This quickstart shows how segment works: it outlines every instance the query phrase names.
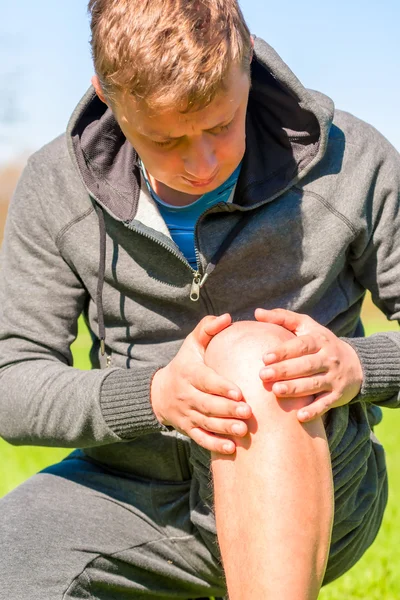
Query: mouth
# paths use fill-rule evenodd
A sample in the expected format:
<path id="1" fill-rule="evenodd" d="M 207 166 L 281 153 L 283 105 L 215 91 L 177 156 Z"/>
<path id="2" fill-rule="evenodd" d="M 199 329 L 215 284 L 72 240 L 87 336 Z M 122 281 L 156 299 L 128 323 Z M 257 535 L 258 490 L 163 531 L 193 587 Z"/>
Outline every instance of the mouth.
<path id="1" fill-rule="evenodd" d="M 212 183 L 215 180 L 217 173 L 216 171 L 215 173 L 210 179 L 206 180 L 192 180 L 185 177 L 183 177 L 184 181 L 188 184 L 193 187 L 205 187 Z"/>

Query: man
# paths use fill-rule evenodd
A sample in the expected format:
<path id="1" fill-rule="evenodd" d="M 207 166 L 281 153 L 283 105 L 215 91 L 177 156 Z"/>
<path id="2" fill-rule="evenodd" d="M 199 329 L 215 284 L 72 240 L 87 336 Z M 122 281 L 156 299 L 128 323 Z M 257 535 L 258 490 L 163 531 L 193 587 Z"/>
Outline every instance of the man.
<path id="1" fill-rule="evenodd" d="M 252 40 L 235 0 L 169 1 L 90 0 L 95 75 L 92 87 L 75 110 L 66 133 L 31 157 L 10 207 L 2 259 L 0 373 L 0 434 L 11 443 L 79 447 L 67 460 L 40 473 L 3 499 L 0 522 L 2 545 L 0 598 L 28 600 L 47 598 L 194 598 L 229 593 L 230 600 L 254 598 L 316 599 L 321 586 L 350 569 L 372 542 L 379 528 L 388 496 L 384 452 L 371 430 L 381 416 L 377 405 L 398 406 L 400 337 L 393 333 L 364 338 L 359 312 L 366 289 L 370 289 L 377 304 L 392 318 L 398 318 L 399 247 L 394 237 L 399 221 L 399 157 L 390 144 L 371 127 L 335 109 L 327 96 L 306 90 L 273 50 L 261 40 Z M 92 372 L 74 370 L 70 349 L 82 311 L 92 333 Z"/>

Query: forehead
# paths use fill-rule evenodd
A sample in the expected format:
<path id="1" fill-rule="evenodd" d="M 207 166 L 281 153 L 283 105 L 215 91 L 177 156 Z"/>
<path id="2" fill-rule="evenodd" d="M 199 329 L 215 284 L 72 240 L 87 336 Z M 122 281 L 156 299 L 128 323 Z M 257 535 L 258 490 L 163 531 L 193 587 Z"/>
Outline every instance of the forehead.
<path id="1" fill-rule="evenodd" d="M 151 109 L 144 101 L 139 101 L 132 96 L 124 96 L 118 104 L 119 117 L 126 127 L 142 135 L 152 137 L 179 137 L 187 134 L 189 129 L 210 129 L 232 118 L 239 107 L 247 98 L 250 85 L 248 75 L 241 69 L 235 67 L 230 74 L 225 88 L 218 93 L 206 107 L 194 111 L 184 112 L 178 108 Z"/>

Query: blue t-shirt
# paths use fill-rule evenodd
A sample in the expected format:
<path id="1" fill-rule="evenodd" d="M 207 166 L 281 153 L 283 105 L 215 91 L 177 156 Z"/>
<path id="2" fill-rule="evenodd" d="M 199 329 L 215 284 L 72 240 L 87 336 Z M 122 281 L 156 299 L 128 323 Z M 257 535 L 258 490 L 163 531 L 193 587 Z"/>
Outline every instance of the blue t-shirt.
<path id="1" fill-rule="evenodd" d="M 191 204 L 186 206 L 174 206 L 165 202 L 154 192 L 149 181 L 143 164 L 141 164 L 143 175 L 149 190 L 153 198 L 157 203 L 159 210 L 167 225 L 172 238 L 178 246 L 186 258 L 193 269 L 197 269 L 197 261 L 195 251 L 194 231 L 198 218 L 210 207 L 220 202 L 228 202 L 232 191 L 238 179 L 241 167 L 241 162 L 236 169 L 228 179 L 216 189 L 203 195 L 197 200 Z"/>

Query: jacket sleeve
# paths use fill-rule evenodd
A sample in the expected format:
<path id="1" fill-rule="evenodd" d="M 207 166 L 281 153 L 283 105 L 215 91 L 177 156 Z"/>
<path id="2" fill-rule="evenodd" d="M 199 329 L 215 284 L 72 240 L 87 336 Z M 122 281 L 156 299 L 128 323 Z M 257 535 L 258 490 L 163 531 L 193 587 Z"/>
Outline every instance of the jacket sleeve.
<path id="1" fill-rule="evenodd" d="M 0 277 L 0 436 L 11 443 L 63 447 L 87 447 L 128 440 L 140 435 L 165 429 L 156 418 L 150 405 L 150 383 L 156 369 L 143 368 L 139 365 L 130 370 L 116 369 L 81 371 L 73 367 L 70 346 L 77 334 L 77 321 L 87 298 L 87 293 L 79 277 L 60 253 L 45 215 L 51 209 L 46 204 L 46 189 L 30 160 L 19 182 L 9 208 L 2 250 Z"/>
<path id="2" fill-rule="evenodd" d="M 383 136 L 377 135 L 375 139 L 377 143 L 373 150 L 375 164 L 371 164 L 368 184 L 365 188 L 366 203 L 360 216 L 363 225 L 351 248 L 350 261 L 356 278 L 366 289 L 370 290 L 374 304 L 391 320 L 400 320 L 400 155 Z M 355 349 L 360 359 L 364 377 L 360 393 L 353 401 L 361 400 L 388 407 L 400 407 L 400 332 L 375 333 L 367 338 L 344 339 Z"/>

